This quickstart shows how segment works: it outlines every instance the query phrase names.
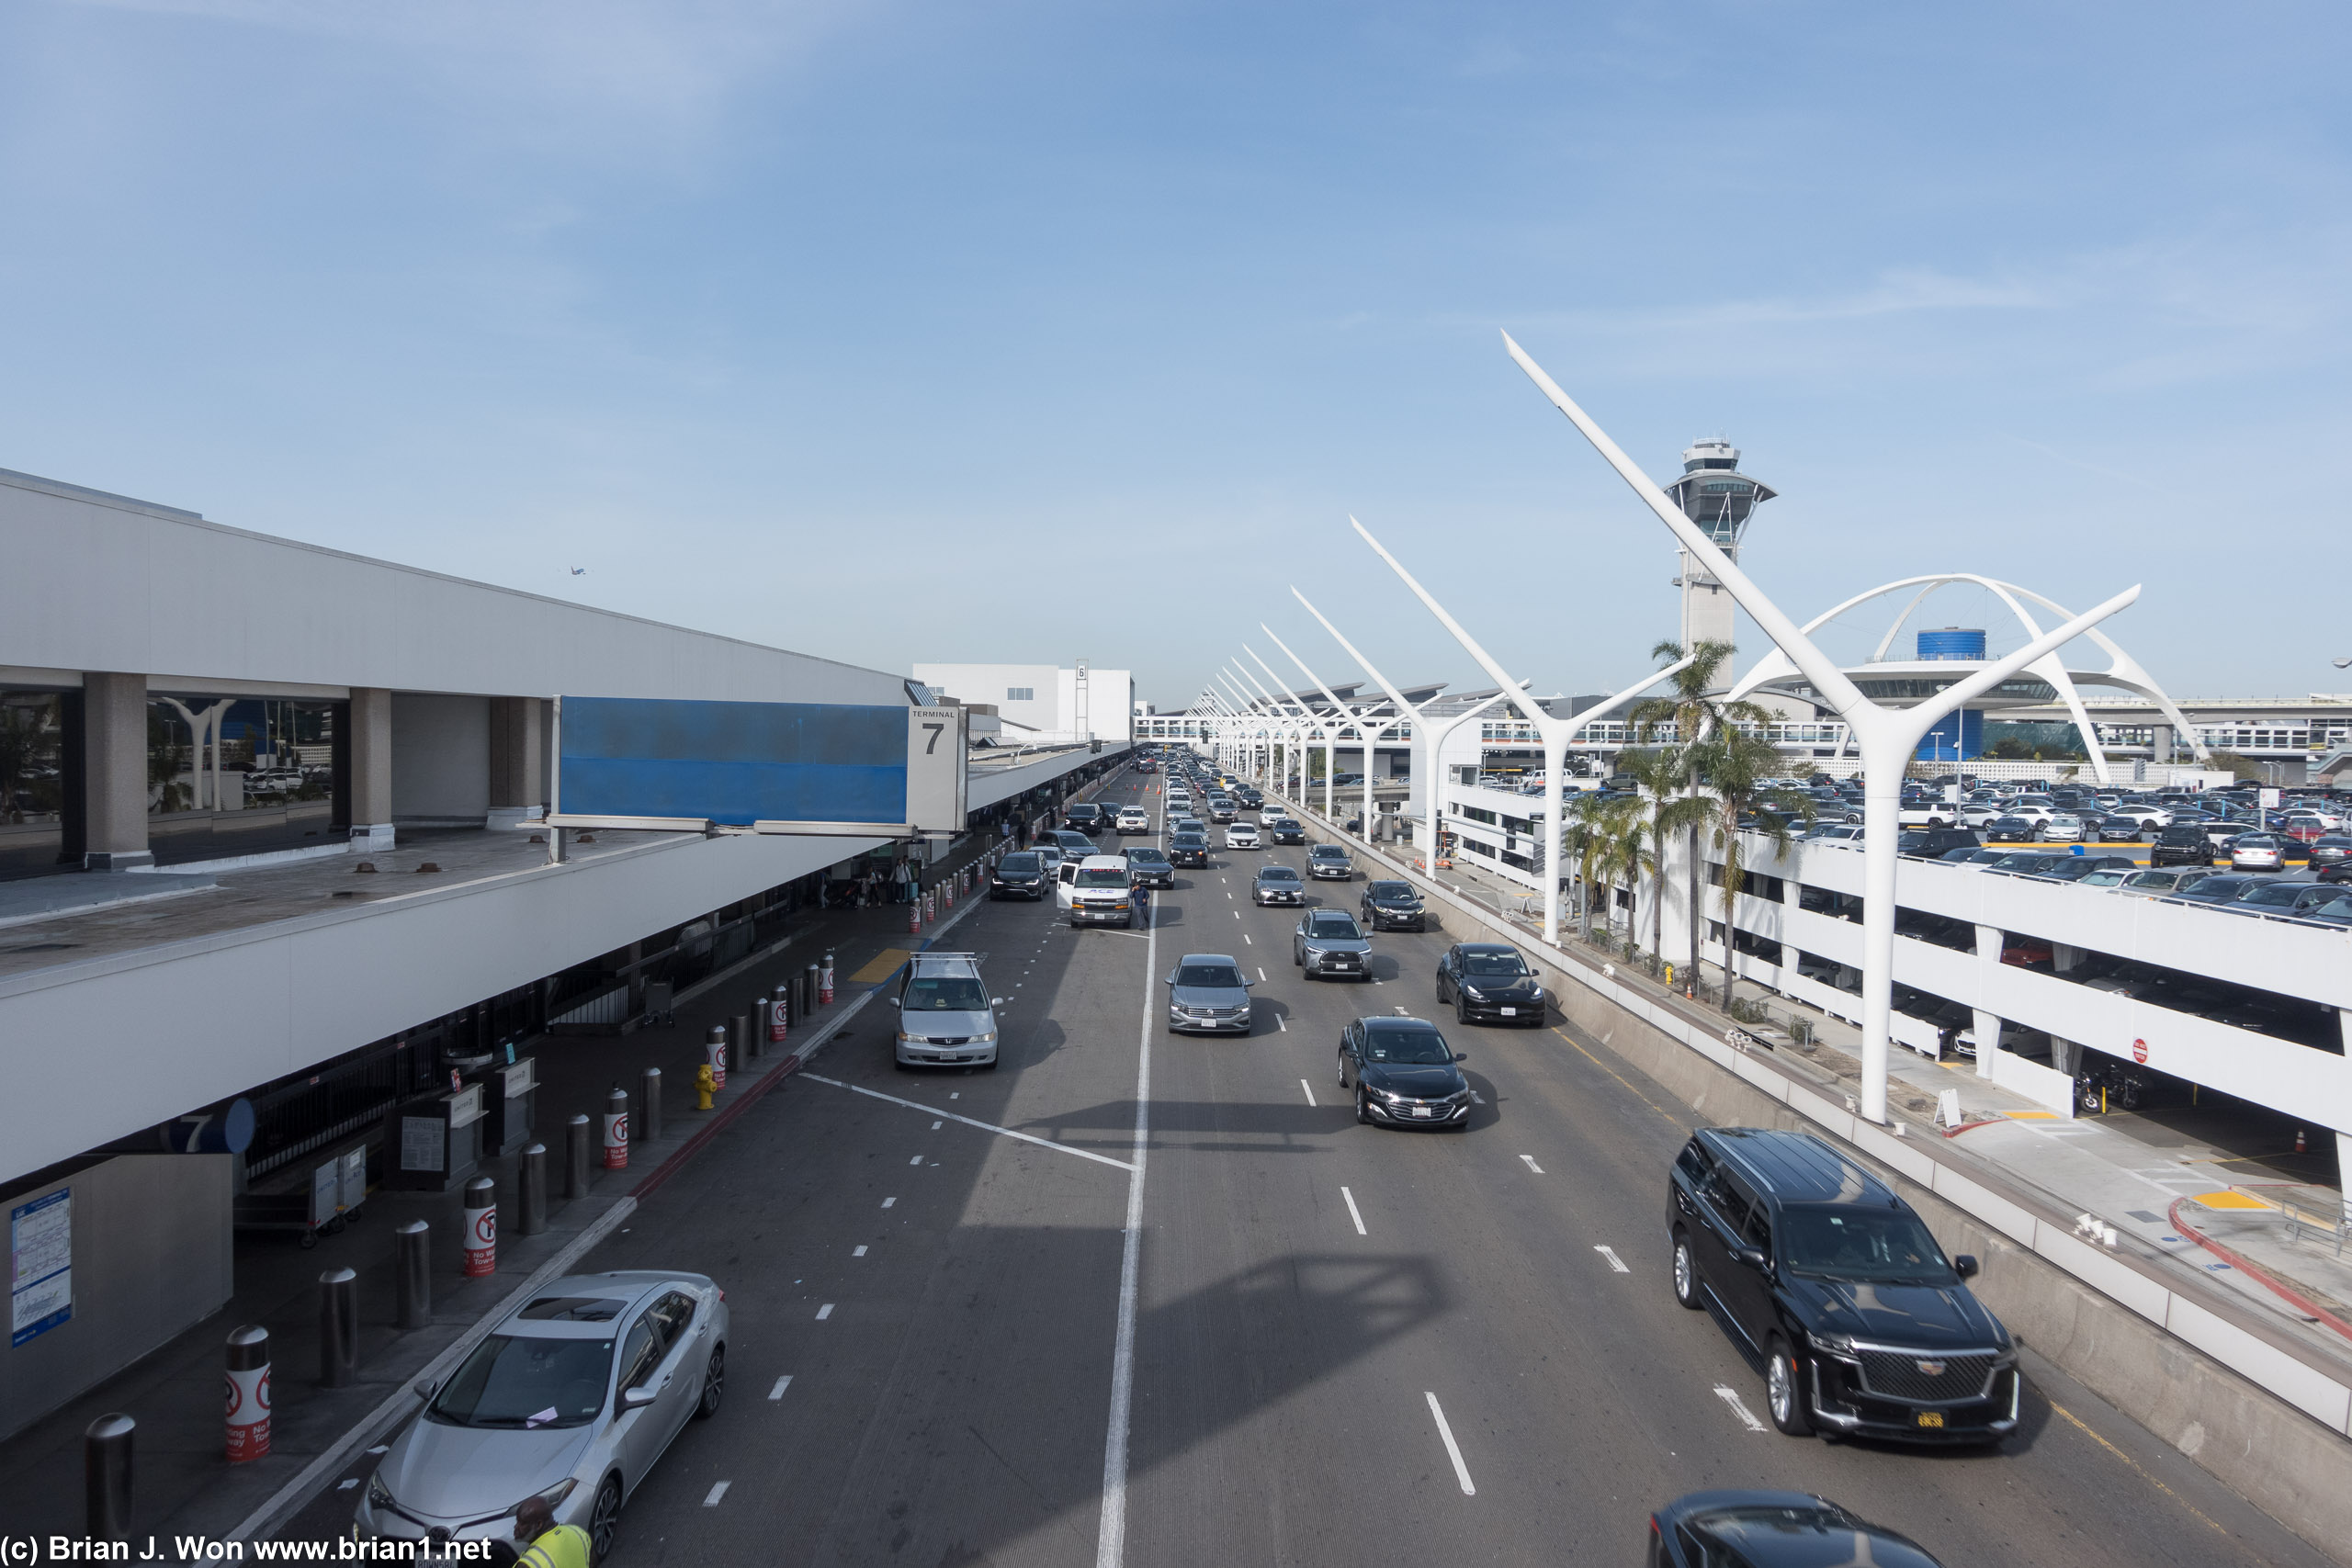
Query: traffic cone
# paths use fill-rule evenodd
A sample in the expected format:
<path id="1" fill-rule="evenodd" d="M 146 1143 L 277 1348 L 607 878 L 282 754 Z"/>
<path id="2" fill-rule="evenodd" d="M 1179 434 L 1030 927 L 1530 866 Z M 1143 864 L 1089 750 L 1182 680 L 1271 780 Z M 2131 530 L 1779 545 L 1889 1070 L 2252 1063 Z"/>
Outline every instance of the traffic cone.
<path id="1" fill-rule="evenodd" d="M 2300 1155 L 2306 1152 L 2306 1142 L 2304 1129 L 2299 1127 L 2296 1134 L 2295 1142 L 2295 1152 Z"/>

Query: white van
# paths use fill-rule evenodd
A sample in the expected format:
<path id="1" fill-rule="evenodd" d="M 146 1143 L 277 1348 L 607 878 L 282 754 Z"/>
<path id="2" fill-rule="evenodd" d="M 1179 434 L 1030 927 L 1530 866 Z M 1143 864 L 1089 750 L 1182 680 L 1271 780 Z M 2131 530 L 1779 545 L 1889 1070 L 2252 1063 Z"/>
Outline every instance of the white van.
<path id="1" fill-rule="evenodd" d="M 980 1066 L 992 1068 L 997 1065 L 999 1032 L 993 1006 L 1002 999 L 990 997 L 975 953 L 932 951 L 912 954 L 904 969 L 899 992 L 890 1002 L 901 1014 L 896 1035 L 895 1062 L 900 1069 L 920 1066 Z"/>
<path id="2" fill-rule="evenodd" d="M 1057 905 L 1073 927 L 1092 923 L 1112 923 L 1132 928 L 1135 919 L 1135 901 L 1130 867 L 1124 856 L 1097 854 L 1062 863 L 1057 873 Z"/>

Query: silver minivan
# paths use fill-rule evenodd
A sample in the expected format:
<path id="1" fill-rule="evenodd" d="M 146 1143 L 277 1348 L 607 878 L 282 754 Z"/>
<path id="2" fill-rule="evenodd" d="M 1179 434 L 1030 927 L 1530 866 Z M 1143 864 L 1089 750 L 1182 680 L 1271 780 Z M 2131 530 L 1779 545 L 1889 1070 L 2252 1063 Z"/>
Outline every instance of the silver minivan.
<path id="1" fill-rule="evenodd" d="M 975 953 L 933 951 L 913 954 L 907 963 L 898 995 L 890 1002 L 901 1013 L 896 1033 L 895 1063 L 901 1069 L 921 1066 L 997 1066 L 999 1030 L 993 1009 L 1002 999 L 990 997 Z"/>

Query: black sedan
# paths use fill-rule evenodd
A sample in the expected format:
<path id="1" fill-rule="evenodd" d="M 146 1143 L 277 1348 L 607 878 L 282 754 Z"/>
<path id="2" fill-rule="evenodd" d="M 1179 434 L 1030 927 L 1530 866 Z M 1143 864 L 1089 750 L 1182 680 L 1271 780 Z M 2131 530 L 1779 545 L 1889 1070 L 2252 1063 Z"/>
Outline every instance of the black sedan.
<path id="1" fill-rule="evenodd" d="M 2040 840 L 2040 829 L 2031 818 L 2018 816 L 2003 816 L 1989 819 L 1983 830 L 1986 843 L 2006 842 L 2034 842 Z"/>
<path id="2" fill-rule="evenodd" d="M 1456 1064 L 1465 1058 L 1453 1051 L 1433 1023 L 1414 1018 L 1375 1016 L 1357 1019 L 1342 1031 L 1338 1055 L 1340 1087 L 1353 1090 L 1358 1122 L 1463 1131 L 1468 1127 L 1472 1099 L 1469 1084 Z"/>
<path id="3" fill-rule="evenodd" d="M 1210 863 L 1208 844 L 1205 835 L 1195 833 L 1180 833 L 1171 837 L 1168 852 L 1169 858 L 1174 866 L 1206 869 Z"/>
<path id="4" fill-rule="evenodd" d="M 1512 946 L 1499 943 L 1454 943 L 1440 959 L 1436 973 L 1436 1000 L 1453 1003 L 1459 1022 L 1491 1021 L 1541 1028 L 1545 1022 L 1545 994 L 1530 967 Z"/>
<path id="5" fill-rule="evenodd" d="M 1825 1498 L 1800 1492 L 1727 1490 L 1691 1494 L 1670 1503 L 1650 1517 L 1647 1568 L 1709 1568 L 1737 1563 L 1751 1568 L 1818 1568 L 1826 1563 L 1868 1563 L 1879 1568 L 1941 1568 L 1937 1560 L 1907 1538 L 1861 1519 Z"/>
<path id="6" fill-rule="evenodd" d="M 1023 851 L 1005 854 L 990 874 L 989 898 L 994 899 L 1015 897 L 1042 900 L 1050 884 L 1041 856 L 1033 852 Z"/>
<path id="7" fill-rule="evenodd" d="M 1404 930 L 1418 932 L 1427 931 L 1427 914 L 1421 899 L 1410 884 L 1401 881 L 1375 881 L 1367 884 L 1360 900 L 1360 914 L 1363 924 L 1372 931 Z"/>
<path id="8" fill-rule="evenodd" d="M 1267 825 L 1266 831 L 1270 842 L 1275 845 L 1303 845 L 1306 841 L 1305 826 L 1296 820 L 1287 818 Z"/>

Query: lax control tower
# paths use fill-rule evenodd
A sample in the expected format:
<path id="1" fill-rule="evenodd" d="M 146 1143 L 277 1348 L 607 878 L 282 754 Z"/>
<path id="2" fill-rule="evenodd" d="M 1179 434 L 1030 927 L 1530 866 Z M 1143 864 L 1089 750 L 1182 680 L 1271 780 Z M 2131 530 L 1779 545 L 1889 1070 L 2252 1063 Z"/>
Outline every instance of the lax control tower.
<path id="1" fill-rule="evenodd" d="M 1773 490 L 1736 471 L 1740 453 L 1721 437 L 1697 441 L 1683 452 L 1684 473 L 1664 490 L 1717 546 L 1736 562 L 1744 532 L 1757 505 L 1776 496 Z M 1683 551 L 1680 574 L 1673 581 L 1683 591 L 1679 638 L 1686 649 L 1705 639 L 1729 644 L 1734 640 L 1734 602 L 1722 584 Z"/>

